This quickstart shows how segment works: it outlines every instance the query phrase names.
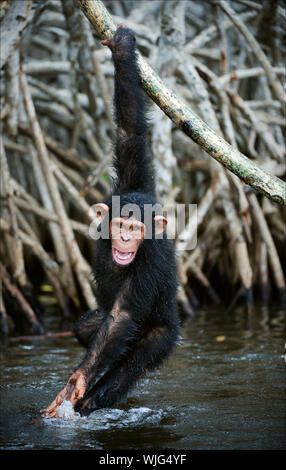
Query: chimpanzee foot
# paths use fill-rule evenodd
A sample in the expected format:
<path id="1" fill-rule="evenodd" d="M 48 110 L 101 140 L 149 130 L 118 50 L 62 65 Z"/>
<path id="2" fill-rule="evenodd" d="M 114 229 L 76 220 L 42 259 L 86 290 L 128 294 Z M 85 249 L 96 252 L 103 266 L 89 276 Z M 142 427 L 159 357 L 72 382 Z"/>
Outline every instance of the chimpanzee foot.
<path id="1" fill-rule="evenodd" d="M 108 394 L 105 398 L 101 393 L 96 393 L 94 394 L 89 396 L 83 397 L 77 401 L 77 402 L 74 407 L 75 412 L 79 412 L 81 416 L 87 416 L 94 411 L 98 409 L 108 407 L 108 399 L 106 400 L 108 396 Z M 114 403 L 114 399 L 111 403 L 112 404 Z"/>
<path id="2" fill-rule="evenodd" d="M 95 410 L 97 408 L 91 409 L 91 404 L 92 398 L 90 398 L 86 399 L 82 398 L 78 400 L 74 407 L 75 412 L 79 412 L 82 417 L 84 416 L 88 416 L 91 412 Z"/>
<path id="3" fill-rule="evenodd" d="M 92 389 L 84 396 L 77 401 L 74 407 L 75 411 L 80 413 L 81 416 L 87 416 L 94 411 L 98 409 L 104 408 L 108 408 L 114 405 L 123 396 L 122 392 L 118 388 L 118 383 L 113 383 L 111 384 L 106 384 L 95 391 L 96 390 Z"/>

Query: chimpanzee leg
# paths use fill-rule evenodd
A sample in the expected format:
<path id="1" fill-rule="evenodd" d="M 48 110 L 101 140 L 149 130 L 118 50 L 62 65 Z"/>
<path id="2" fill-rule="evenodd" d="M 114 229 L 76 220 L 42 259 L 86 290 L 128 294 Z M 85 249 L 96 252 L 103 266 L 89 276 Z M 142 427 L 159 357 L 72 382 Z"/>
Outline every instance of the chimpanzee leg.
<path id="1" fill-rule="evenodd" d="M 80 317 L 76 323 L 74 327 L 74 333 L 80 344 L 86 348 L 88 347 L 92 335 L 98 330 L 102 323 L 106 318 L 107 314 L 99 309 L 94 310 L 90 310 Z"/>
<path id="2" fill-rule="evenodd" d="M 147 370 L 151 370 L 159 365 L 172 351 L 178 338 L 177 332 L 166 330 L 163 328 L 156 328 L 150 332 L 147 336 L 139 341 L 134 350 L 129 352 L 128 356 L 123 359 L 114 367 L 106 372 L 100 380 L 93 386 L 89 387 L 83 398 L 76 403 L 75 408 L 82 416 L 88 415 L 93 411 L 97 409 L 113 406 L 118 401 L 125 397 L 136 381 L 142 377 Z"/>

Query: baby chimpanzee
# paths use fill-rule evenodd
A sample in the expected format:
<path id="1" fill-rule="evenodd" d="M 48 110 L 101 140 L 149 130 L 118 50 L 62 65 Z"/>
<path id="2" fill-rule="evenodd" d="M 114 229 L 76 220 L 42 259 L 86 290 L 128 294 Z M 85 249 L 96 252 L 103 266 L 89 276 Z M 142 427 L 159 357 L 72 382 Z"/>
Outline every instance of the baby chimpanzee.
<path id="1" fill-rule="evenodd" d="M 175 256 L 172 241 L 168 239 L 165 231 L 167 219 L 156 210 L 154 174 L 152 160 L 146 150 L 147 123 L 145 113 L 145 96 L 141 87 L 133 32 L 121 24 L 112 38 L 101 42 L 112 50 L 115 69 L 115 117 L 117 126 L 115 148 L 114 167 L 117 174 L 112 195 L 103 203 L 96 204 L 97 216 L 101 223 L 98 228 L 107 227 L 109 236 L 103 236 L 96 241 L 94 271 L 98 309 L 89 311 L 80 318 L 75 326 L 75 334 L 81 345 L 87 348 L 86 355 L 63 389 L 45 411 L 44 416 L 57 417 L 58 408 L 65 399 L 71 401 L 74 409 L 82 415 L 87 415 L 97 409 L 111 406 L 127 395 L 132 386 L 148 371 L 160 365 L 171 353 L 179 337 L 179 322 L 176 299 L 177 283 Z M 114 215 L 114 200 L 119 204 L 119 212 Z M 148 222 L 145 209 L 151 207 L 151 215 Z"/>

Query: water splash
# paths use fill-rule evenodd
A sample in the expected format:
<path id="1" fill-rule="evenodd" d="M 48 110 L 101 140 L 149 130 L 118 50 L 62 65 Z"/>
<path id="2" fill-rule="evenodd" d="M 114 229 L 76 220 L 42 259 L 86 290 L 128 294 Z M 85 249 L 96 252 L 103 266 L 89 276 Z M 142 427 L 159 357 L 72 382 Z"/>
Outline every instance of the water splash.
<path id="1" fill-rule="evenodd" d="M 164 413 L 162 409 L 153 410 L 149 408 L 145 407 L 140 407 L 138 408 L 131 408 L 126 411 L 118 409 L 102 410 L 98 410 L 96 413 L 98 419 L 100 414 L 100 418 L 101 426 L 105 428 L 114 428 L 112 427 L 122 428 L 136 426 L 140 426 L 146 423 L 155 424 L 160 422 Z"/>
<path id="2" fill-rule="evenodd" d="M 79 413 L 75 412 L 72 406 L 71 402 L 64 400 L 58 410 L 58 417 L 56 418 L 47 417 L 43 420 L 48 424 L 58 427 L 79 428 L 93 430 L 104 430 L 116 428 L 127 428 L 141 426 L 145 424 L 159 424 L 165 412 L 161 409 L 152 410 L 146 407 L 132 408 L 126 411 L 119 409 L 101 409 L 94 412 L 87 417 L 81 417 Z"/>
<path id="3" fill-rule="evenodd" d="M 73 420 L 79 418 L 80 418 L 80 414 L 77 412 L 75 412 L 71 402 L 66 400 L 64 400 L 58 409 L 58 417 L 62 419 Z"/>

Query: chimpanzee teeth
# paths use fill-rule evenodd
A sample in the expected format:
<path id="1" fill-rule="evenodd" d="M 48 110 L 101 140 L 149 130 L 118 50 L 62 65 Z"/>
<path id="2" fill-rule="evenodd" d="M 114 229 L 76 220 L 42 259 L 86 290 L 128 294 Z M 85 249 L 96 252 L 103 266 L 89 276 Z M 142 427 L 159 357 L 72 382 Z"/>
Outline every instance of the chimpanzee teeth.
<path id="1" fill-rule="evenodd" d="M 116 250 L 116 256 L 120 259 L 125 260 L 131 257 L 132 253 L 132 252 L 127 253 L 125 254 Z"/>

